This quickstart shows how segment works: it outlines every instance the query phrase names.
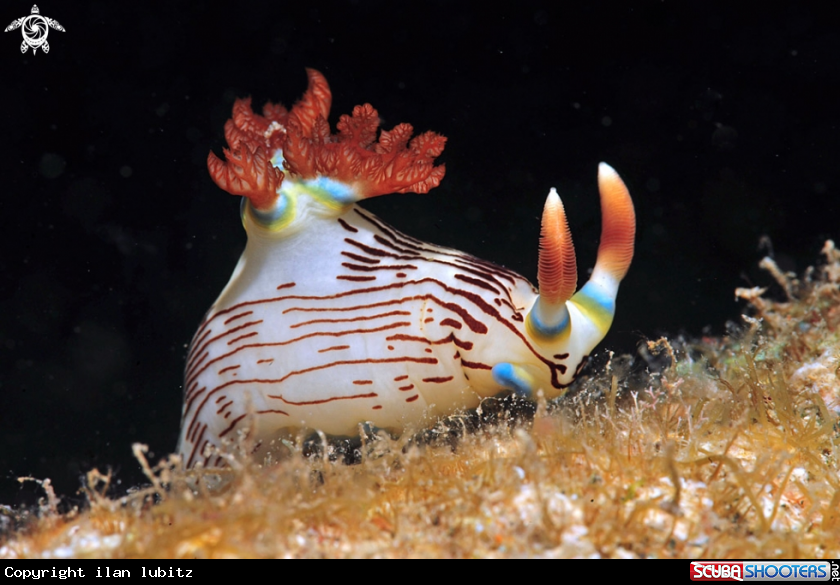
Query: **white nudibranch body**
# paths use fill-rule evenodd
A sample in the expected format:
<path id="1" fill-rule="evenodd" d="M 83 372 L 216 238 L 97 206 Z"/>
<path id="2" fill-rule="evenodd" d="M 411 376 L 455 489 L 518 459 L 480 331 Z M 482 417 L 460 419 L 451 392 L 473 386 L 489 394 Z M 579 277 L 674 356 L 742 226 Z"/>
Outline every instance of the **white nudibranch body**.
<path id="1" fill-rule="evenodd" d="M 618 175 L 603 162 L 599 169 L 603 227 L 597 263 L 590 281 L 577 292 L 574 251 L 562 204 L 553 189 L 544 207 L 539 262 L 540 294 L 526 279 L 509 270 L 458 251 L 426 243 L 399 232 L 353 202 L 389 192 L 425 192 L 439 183 L 445 169 L 433 165 L 446 139 L 429 131 L 408 142 L 413 129 L 405 123 L 377 137 L 378 115 L 369 105 L 357 106 L 352 116 L 342 116 L 334 136 L 326 123 L 330 100 L 329 88 L 320 73 L 308 69 L 310 87 L 292 111 L 268 103 L 262 117 L 251 112 L 249 100 L 238 100 L 225 131 L 230 149 L 224 162 L 211 153 L 208 162 L 212 178 L 226 191 L 245 197 L 241 215 L 248 237 L 247 245 L 230 281 L 206 315 L 191 344 L 186 365 L 184 405 L 178 450 L 186 467 L 224 465 L 222 457 L 207 446 L 219 447 L 243 430 L 261 453 L 275 439 L 312 429 L 334 436 L 356 436 L 361 422 L 399 433 L 407 427 L 421 428 L 440 417 L 477 406 L 483 398 L 510 391 L 532 398 L 540 388 L 548 399 L 562 394 L 611 325 L 618 286 L 632 259 L 635 224 L 632 201 Z M 286 173 L 271 163 L 284 160 Z"/>

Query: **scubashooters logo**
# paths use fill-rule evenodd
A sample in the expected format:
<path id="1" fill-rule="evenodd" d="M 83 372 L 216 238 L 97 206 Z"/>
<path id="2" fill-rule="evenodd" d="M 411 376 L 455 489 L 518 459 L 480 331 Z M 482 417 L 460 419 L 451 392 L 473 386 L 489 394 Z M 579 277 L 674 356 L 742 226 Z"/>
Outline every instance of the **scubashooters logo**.
<path id="1" fill-rule="evenodd" d="M 825 561 L 695 561 L 691 563 L 690 577 L 692 581 L 832 581 L 840 580 L 838 576 L 838 563 Z"/>
<path id="2" fill-rule="evenodd" d="M 33 5 L 30 15 L 15 20 L 6 28 L 4 32 L 8 32 L 20 28 L 23 36 L 23 41 L 20 47 L 22 53 L 25 53 L 31 47 L 34 55 L 40 47 L 44 53 L 48 53 L 50 49 L 47 39 L 49 27 L 62 32 L 66 30 L 55 20 L 41 15 L 37 5 Z"/>

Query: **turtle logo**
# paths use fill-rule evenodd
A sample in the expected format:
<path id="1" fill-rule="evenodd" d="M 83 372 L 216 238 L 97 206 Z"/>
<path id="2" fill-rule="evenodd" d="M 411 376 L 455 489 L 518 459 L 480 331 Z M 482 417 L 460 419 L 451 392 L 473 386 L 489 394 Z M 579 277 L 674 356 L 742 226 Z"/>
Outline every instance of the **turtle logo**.
<path id="1" fill-rule="evenodd" d="M 47 41 L 49 27 L 65 33 L 65 29 L 55 20 L 40 15 L 40 11 L 37 5 L 33 5 L 30 15 L 15 20 L 6 28 L 4 32 L 8 32 L 20 28 L 22 29 L 23 41 L 20 48 L 22 53 L 26 52 L 28 48 L 32 48 L 34 55 L 39 47 L 45 53 L 49 53 L 49 45 Z"/>

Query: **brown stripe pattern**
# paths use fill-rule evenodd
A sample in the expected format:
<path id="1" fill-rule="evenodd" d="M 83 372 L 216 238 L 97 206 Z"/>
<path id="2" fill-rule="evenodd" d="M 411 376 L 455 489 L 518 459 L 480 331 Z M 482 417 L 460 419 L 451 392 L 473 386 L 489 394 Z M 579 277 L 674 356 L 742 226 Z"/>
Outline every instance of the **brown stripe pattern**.
<path id="1" fill-rule="evenodd" d="M 545 355 L 523 334 L 522 319 L 534 290 L 529 281 L 509 270 L 458 251 L 429 244 L 398 232 L 371 214 L 353 206 L 339 218 L 312 220 L 293 247 L 284 248 L 280 239 L 275 250 L 260 255 L 266 266 L 248 262 L 227 290 L 207 314 L 194 337 L 187 356 L 180 452 L 187 467 L 223 463 L 212 448 L 223 448 L 225 440 L 244 434 L 262 449 L 269 441 L 258 433 L 304 427 L 335 435 L 356 435 L 359 422 L 370 421 L 380 427 L 400 431 L 406 421 L 424 421 L 425 408 L 433 403 L 440 412 L 476 407 L 480 397 L 500 392 L 489 371 L 498 362 L 525 358 L 544 364 L 552 385 L 560 389 L 567 366 L 557 356 Z M 289 276 L 278 282 L 276 274 Z"/>

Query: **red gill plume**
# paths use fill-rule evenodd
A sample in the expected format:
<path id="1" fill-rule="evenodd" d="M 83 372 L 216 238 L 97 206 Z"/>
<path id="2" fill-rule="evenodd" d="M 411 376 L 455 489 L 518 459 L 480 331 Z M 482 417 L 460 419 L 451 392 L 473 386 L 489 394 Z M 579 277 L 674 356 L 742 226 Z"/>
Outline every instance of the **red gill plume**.
<path id="1" fill-rule="evenodd" d="M 353 186 L 361 199 L 396 192 L 425 193 L 439 184 L 445 173 L 444 165 L 434 166 L 434 159 L 442 153 L 446 138 L 433 132 L 426 132 L 411 139 L 413 128 L 408 124 L 400 124 L 389 131 L 379 129 L 379 113 L 369 104 L 354 107 L 352 115 L 342 115 L 337 125 L 337 133 L 333 134 L 327 121 L 331 102 L 331 93 L 325 77 L 316 70 L 307 68 L 309 88 L 289 112 L 280 104 L 266 103 L 261 116 L 252 111 L 250 98 L 235 100 L 233 116 L 225 125 L 225 137 L 229 146 L 224 151 L 224 161 L 211 152 L 208 157 L 208 167 L 211 177 L 220 188 L 232 194 L 248 197 L 256 209 L 267 209 L 273 205 L 284 176 L 283 172 L 271 164 L 271 157 L 278 148 L 282 150 L 285 168 L 292 176 L 307 179 L 324 176 Z"/>

